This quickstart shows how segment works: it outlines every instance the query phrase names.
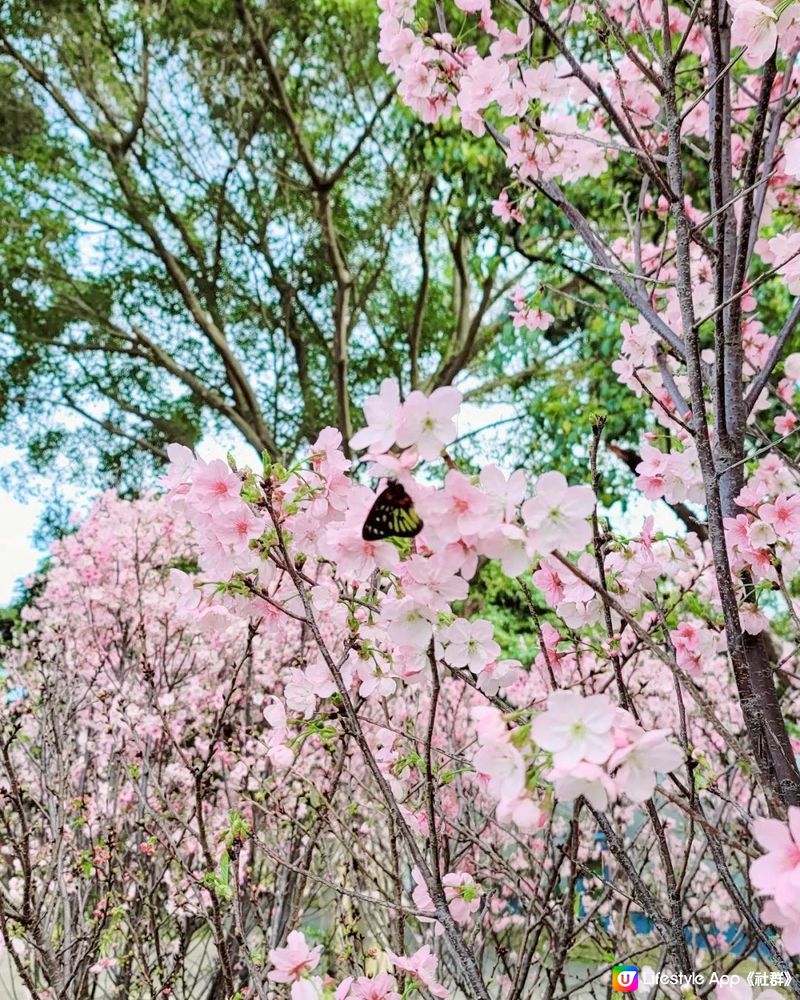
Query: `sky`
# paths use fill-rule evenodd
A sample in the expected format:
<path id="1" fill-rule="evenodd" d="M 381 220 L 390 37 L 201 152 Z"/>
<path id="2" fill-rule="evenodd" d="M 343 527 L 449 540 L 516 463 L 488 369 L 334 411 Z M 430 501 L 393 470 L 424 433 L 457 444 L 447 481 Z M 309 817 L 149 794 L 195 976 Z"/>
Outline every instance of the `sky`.
<path id="1" fill-rule="evenodd" d="M 0 489 L 0 606 L 7 605 L 13 596 L 16 580 L 33 571 L 44 554 L 34 548 L 31 537 L 37 526 L 43 505 L 35 499 L 23 504 L 5 490 Z M 0 447 L 0 467 L 4 466 L 18 458 L 18 452 L 10 447 Z"/>

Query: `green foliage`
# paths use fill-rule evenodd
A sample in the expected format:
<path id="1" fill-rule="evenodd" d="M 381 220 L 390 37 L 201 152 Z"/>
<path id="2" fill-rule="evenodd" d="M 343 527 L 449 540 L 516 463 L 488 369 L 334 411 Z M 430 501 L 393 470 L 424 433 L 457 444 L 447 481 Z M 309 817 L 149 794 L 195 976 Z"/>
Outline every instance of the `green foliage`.
<path id="1" fill-rule="evenodd" d="M 556 462 L 572 479 L 586 479 L 584 415 L 607 413 L 609 440 L 635 441 L 644 408 L 619 386 L 609 367 L 618 347 L 622 304 L 592 272 L 563 218 L 541 199 L 525 204 L 526 224 L 507 227 L 492 214 L 491 200 L 510 181 L 502 155 L 492 144 L 471 138 L 453 121 L 427 127 L 391 94 L 392 82 L 377 59 L 377 7 L 372 0 L 276 0 L 264 6 L 207 0 L 173 0 L 163 5 L 12 1 L 0 41 L 0 82 L 7 97 L 0 112 L 0 360 L 0 422 L 36 468 L 135 491 L 152 480 L 170 440 L 194 446 L 206 433 L 248 440 L 259 452 L 286 462 L 326 424 L 358 426 L 360 404 L 385 376 L 398 377 L 404 390 L 459 381 L 479 404 L 512 403 L 520 417 L 512 435 L 516 460 L 532 472 Z M 509 292 L 519 281 L 557 320 L 543 335 L 514 329 L 506 319 Z M 572 194 L 600 228 L 617 210 L 606 192 L 634 184 L 615 163 L 613 185 L 582 182 Z M 347 341 L 346 395 L 337 398 L 337 321 Z M 345 319 L 337 310 L 343 288 L 337 258 L 350 278 Z M 620 487 L 619 473 L 604 477 L 610 496 Z M 465 444 L 466 457 L 486 442 Z"/>

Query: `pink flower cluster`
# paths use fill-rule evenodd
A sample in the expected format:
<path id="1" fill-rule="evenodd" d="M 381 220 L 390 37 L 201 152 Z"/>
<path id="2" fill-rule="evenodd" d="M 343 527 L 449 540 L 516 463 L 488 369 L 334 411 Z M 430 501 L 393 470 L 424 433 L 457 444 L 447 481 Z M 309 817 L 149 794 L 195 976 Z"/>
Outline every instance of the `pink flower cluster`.
<path id="1" fill-rule="evenodd" d="M 335 1000 L 401 1000 L 396 978 L 387 972 L 380 972 L 373 976 L 349 976 L 333 987 L 333 995 L 328 990 L 333 985 L 312 973 L 319 963 L 322 951 L 321 946 L 309 947 L 304 934 L 297 930 L 290 932 L 285 947 L 271 949 L 268 955 L 271 967 L 266 977 L 273 982 L 291 984 L 291 1000 L 321 1000 L 332 995 Z M 423 946 L 410 956 L 397 955 L 387 949 L 386 956 L 388 962 L 431 995 L 438 998 L 448 998 L 450 992 L 438 983 L 435 977 L 438 961 L 427 946 Z"/>
<path id="2" fill-rule="evenodd" d="M 546 710 L 534 718 L 528 732 L 524 730 L 508 731 L 500 711 L 489 707 L 474 711 L 480 748 L 472 761 L 479 775 L 498 802 L 498 815 L 510 818 L 523 829 L 535 829 L 541 821 L 541 811 L 530 796 L 532 775 L 542 770 L 542 750 L 550 766 L 543 772 L 561 801 L 571 801 L 583 795 L 597 810 L 605 811 L 610 803 L 625 795 L 633 802 L 642 802 L 653 795 L 657 774 L 672 771 L 683 762 L 684 753 L 668 740 L 669 730 L 643 731 L 627 710 L 614 706 L 606 695 L 597 694 L 586 697 L 573 690 L 559 690 L 549 696 Z"/>
<path id="3" fill-rule="evenodd" d="M 571 181 L 605 172 L 610 146 L 605 128 L 596 122 L 587 129 L 570 110 L 570 103 L 584 100 L 589 94 L 572 76 L 566 64 L 543 63 L 540 67 L 523 69 L 516 58 L 531 38 L 531 25 L 525 17 L 513 28 L 500 28 L 494 19 L 490 0 L 471 6 L 463 0 L 457 5 L 465 12 L 478 15 L 478 25 L 493 38 L 488 55 L 481 55 L 475 46 L 461 44 L 447 31 L 432 32 L 428 43 L 412 30 L 415 4 L 399 0 L 381 0 L 379 57 L 400 79 L 399 93 L 425 122 L 434 122 L 457 111 L 463 126 L 478 137 L 485 133 L 487 116 L 494 116 L 505 134 L 507 163 L 520 177 L 561 178 Z M 516 123 L 536 101 L 553 105 L 542 113 L 535 127 Z M 502 215 L 507 211 L 501 203 L 497 212 Z"/>
<path id="4" fill-rule="evenodd" d="M 770 897 L 764 908 L 763 915 L 764 920 L 782 930 L 782 944 L 791 955 L 800 955 L 800 808 L 790 807 L 788 811 L 788 823 L 776 819 L 760 818 L 753 823 L 753 831 L 757 840 L 767 853 L 753 862 L 750 869 L 750 876 L 753 884 L 760 894 Z"/>
<path id="5" fill-rule="evenodd" d="M 453 671 L 468 670 L 489 695 L 515 682 L 519 663 L 502 658 L 490 621 L 453 616 L 452 604 L 465 598 L 480 557 L 498 559 L 507 573 L 516 575 L 528 570 L 538 556 L 559 549 L 570 553 L 584 548 L 592 538 L 588 519 L 594 507 L 594 495 L 587 486 L 570 486 L 559 472 L 546 473 L 538 478 L 533 495 L 525 499 L 526 479 L 521 471 L 507 478 L 496 466 L 486 466 L 476 478 L 451 468 L 439 488 L 424 484 L 410 474 L 419 456 L 434 458 L 455 435 L 460 392 L 449 388 L 436 389 L 429 398 L 417 391 L 401 402 L 397 385 L 388 379 L 364 407 L 368 425 L 353 437 L 353 446 L 367 447 L 375 475 L 392 473 L 406 485 L 425 524 L 414 551 L 404 561 L 389 541 L 365 541 L 360 530 L 376 494 L 346 476 L 349 463 L 342 455 L 338 432 L 324 430 L 311 449 L 310 470 L 290 474 L 278 488 L 285 532 L 292 550 L 317 560 L 320 568 L 309 597 L 332 629 L 341 629 L 347 619 L 343 601 L 349 588 L 364 589 L 374 573 L 383 573 L 386 584 L 375 593 L 381 616 L 370 621 L 365 609 L 356 609 L 362 643 L 350 653 L 342 669 L 348 683 L 356 683 L 362 697 L 391 695 L 399 683 L 412 682 L 428 670 L 429 645 Z M 209 582 L 198 589 L 176 571 L 174 576 L 182 591 L 181 607 L 188 616 L 214 616 L 217 627 L 229 616 L 272 615 L 284 606 L 301 610 L 292 580 L 268 557 L 275 531 L 263 507 L 246 500 L 256 481 L 251 471 L 233 472 L 220 461 L 205 462 L 173 446 L 167 483 L 172 500 L 197 531 L 200 544 L 200 565 Z M 285 692 L 287 709 L 311 717 L 319 700 L 335 691 L 327 667 L 319 660 L 295 669 Z M 220 595 L 214 587 L 234 576 L 240 582 Z"/>

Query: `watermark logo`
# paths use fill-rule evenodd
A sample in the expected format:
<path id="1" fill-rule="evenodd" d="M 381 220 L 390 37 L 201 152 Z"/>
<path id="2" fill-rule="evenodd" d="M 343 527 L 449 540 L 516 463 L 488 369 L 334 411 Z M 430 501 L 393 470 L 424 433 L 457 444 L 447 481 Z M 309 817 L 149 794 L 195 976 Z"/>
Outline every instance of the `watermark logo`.
<path id="1" fill-rule="evenodd" d="M 636 966 L 628 965 L 618 965 L 613 967 L 612 974 L 612 987 L 615 992 L 622 993 L 632 993 L 636 991 L 638 987 L 639 970 Z"/>

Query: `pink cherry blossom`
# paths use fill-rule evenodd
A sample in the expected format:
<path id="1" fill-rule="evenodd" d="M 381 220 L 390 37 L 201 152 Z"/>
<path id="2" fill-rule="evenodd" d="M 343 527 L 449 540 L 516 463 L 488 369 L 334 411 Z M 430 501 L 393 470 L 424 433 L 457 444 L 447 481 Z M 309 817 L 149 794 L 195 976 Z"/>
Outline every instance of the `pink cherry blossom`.
<path id="1" fill-rule="evenodd" d="M 800 495 L 788 496 L 781 493 L 773 503 L 765 503 L 760 506 L 758 512 L 759 518 L 774 529 L 776 535 L 780 538 L 789 538 L 800 532 Z"/>
<path id="2" fill-rule="evenodd" d="M 762 919 L 767 923 L 781 929 L 781 942 L 789 955 L 796 956 L 800 955 L 800 906 L 792 902 L 787 902 L 780 906 L 773 900 L 768 900 L 762 911 Z M 777 1000 L 771 996 L 770 1000 Z"/>
<path id="3" fill-rule="evenodd" d="M 456 922 L 466 924 L 470 922 L 474 913 L 479 909 L 482 892 L 480 886 L 476 884 L 472 875 L 464 872 L 452 872 L 444 875 L 442 879 L 449 910 Z"/>
<path id="4" fill-rule="evenodd" d="M 191 479 L 196 460 L 193 452 L 188 447 L 173 442 L 167 448 L 167 455 L 170 461 L 162 481 L 165 488 L 169 491 L 176 491 L 183 487 L 185 492 Z"/>
<path id="5" fill-rule="evenodd" d="M 800 381 L 800 353 L 791 353 L 784 360 L 784 372 L 785 376 L 793 381 Z M 800 156 L 800 139 L 792 140 L 792 144 L 797 143 L 792 147 Z"/>
<path id="6" fill-rule="evenodd" d="M 404 448 L 415 446 L 423 459 L 435 459 L 444 447 L 455 439 L 457 433 L 454 418 L 461 404 L 462 396 L 458 390 L 449 386 L 444 386 L 435 390 L 429 397 L 417 390 L 411 393 L 404 402 L 396 436 L 397 444 Z"/>
<path id="7" fill-rule="evenodd" d="M 555 766 L 564 770 L 568 770 L 582 760 L 597 764 L 606 763 L 613 749 L 611 730 L 614 719 L 614 707 L 606 695 L 593 695 L 586 698 L 573 691 L 557 691 L 548 697 L 547 710 L 535 718 L 531 725 L 531 733 L 534 740 L 544 749 L 552 752 Z"/>
<path id="8" fill-rule="evenodd" d="M 493 214 L 497 216 L 504 222 L 509 222 L 514 221 L 521 224 L 525 223 L 525 216 L 518 208 L 514 207 L 510 201 L 507 189 L 503 189 L 498 197 L 492 204 L 492 208 Z"/>
<path id="9" fill-rule="evenodd" d="M 608 807 L 608 803 L 616 797 L 616 789 L 613 781 L 604 768 L 584 760 L 567 768 L 555 767 L 547 773 L 548 780 L 552 782 L 556 796 L 560 801 L 569 802 L 583 796 L 596 810 L 605 811 Z"/>
<path id="10" fill-rule="evenodd" d="M 469 668 L 476 676 L 500 655 L 500 647 L 493 639 L 494 629 L 491 623 L 485 620 L 468 621 L 458 617 L 442 634 L 441 639 L 445 642 L 444 659 L 452 666 L 458 668 Z"/>
<path id="11" fill-rule="evenodd" d="M 591 528 L 587 520 L 594 507 L 595 500 L 593 491 L 587 486 L 569 486 L 565 477 L 560 472 L 548 472 L 540 476 L 536 483 L 535 496 L 527 500 L 522 506 L 522 515 L 525 523 L 531 531 L 531 541 L 537 552 L 544 555 L 559 547 L 571 552 L 582 550 L 591 539 Z"/>
<path id="12" fill-rule="evenodd" d="M 459 566 L 458 557 L 449 550 L 428 558 L 413 555 L 404 565 L 406 575 L 404 580 L 405 590 L 417 603 L 420 608 L 427 608 L 434 613 L 448 610 L 451 602 L 465 599 L 468 591 L 467 581 L 456 573 Z"/>
<path id="13" fill-rule="evenodd" d="M 397 424 L 400 417 L 401 408 L 398 385 L 395 379 L 383 379 L 378 395 L 368 397 L 364 405 L 364 411 L 367 422 L 367 426 L 355 434 L 350 441 L 351 446 L 358 450 L 366 448 L 373 452 L 381 453 L 389 450 L 395 444 Z"/>
<path id="14" fill-rule="evenodd" d="M 449 995 L 449 991 L 435 980 L 436 969 L 439 961 L 427 945 L 423 945 L 412 956 L 400 956 L 395 954 L 387 949 L 387 956 L 392 964 L 397 968 L 403 971 L 426 988 L 433 996 L 446 999 Z"/>
<path id="15" fill-rule="evenodd" d="M 322 949 L 320 945 L 310 948 L 303 933 L 295 930 L 289 933 L 285 947 L 271 949 L 268 956 L 272 967 L 267 976 L 271 981 L 279 983 L 288 983 L 297 981 L 307 973 L 312 972 L 320 960 Z"/>
<path id="16" fill-rule="evenodd" d="M 615 780 L 620 789 L 634 802 L 641 802 L 651 797 L 655 788 L 657 772 L 667 773 L 678 767 L 684 759 L 684 754 L 678 747 L 668 741 L 669 730 L 652 730 L 646 733 L 639 729 L 639 733 L 629 745 L 616 749 L 608 761 L 608 769 L 612 772 L 618 768 Z"/>
<path id="17" fill-rule="evenodd" d="M 505 740 L 490 740 L 481 746 L 473 758 L 473 765 L 477 773 L 487 784 L 490 794 L 501 800 L 513 799 L 521 795 L 524 789 L 526 768 L 523 757 L 515 747 Z"/>
<path id="18" fill-rule="evenodd" d="M 800 808 L 791 806 L 788 810 L 788 823 L 770 818 L 759 818 L 753 822 L 753 833 L 758 842 L 768 853 L 752 862 L 750 876 L 755 887 L 763 894 L 773 896 L 776 904 L 780 907 L 785 903 L 796 903 L 800 896 Z"/>
<path id="19" fill-rule="evenodd" d="M 480 673 L 478 679 L 478 688 L 489 696 L 494 695 L 501 689 L 513 685 L 519 678 L 522 665 L 518 660 L 508 659 L 488 663 Z"/>
<path id="20" fill-rule="evenodd" d="M 528 305 L 524 292 L 518 288 L 513 295 L 514 310 L 510 313 L 515 328 L 525 328 L 533 330 L 546 330 L 554 321 L 554 316 L 544 310 Z"/>
<path id="21" fill-rule="evenodd" d="M 496 40 L 490 47 L 491 54 L 498 57 L 513 54 L 525 48 L 531 36 L 531 27 L 528 19 L 522 18 L 514 31 L 507 28 L 501 28 Z"/>
<path id="22" fill-rule="evenodd" d="M 444 520 L 454 530 L 456 537 L 478 533 L 489 523 L 487 517 L 490 506 L 489 500 L 483 490 L 472 484 L 469 478 L 457 470 L 451 470 L 446 477 L 444 491 L 441 495 L 439 509 Z"/>
<path id="23" fill-rule="evenodd" d="M 738 0 L 733 6 L 734 14 L 731 30 L 731 41 L 733 45 L 746 47 L 744 58 L 750 67 L 757 68 L 764 64 L 775 49 L 778 37 L 777 15 L 771 8 L 757 0 Z"/>
<path id="24" fill-rule="evenodd" d="M 473 113 L 487 109 L 508 82 L 508 62 L 490 55 L 487 59 L 477 58 L 472 61 L 467 71 L 461 78 L 461 88 L 458 94 L 458 105 L 462 111 Z"/>
<path id="25" fill-rule="evenodd" d="M 254 515 L 250 508 L 240 503 L 239 508 L 214 519 L 213 530 L 218 539 L 222 544 L 237 548 L 247 548 L 249 541 L 258 537 L 262 534 L 266 527 L 265 523 Z"/>
<path id="26" fill-rule="evenodd" d="M 323 985 L 322 979 L 318 975 L 310 978 L 298 980 L 292 983 L 290 994 L 291 1000 L 324 1000 Z"/>
<path id="27" fill-rule="evenodd" d="M 191 492 L 191 502 L 201 512 L 221 511 L 230 512 L 241 507 L 241 481 L 222 459 L 215 459 L 207 463 L 198 462 L 192 479 Z"/>
<path id="28" fill-rule="evenodd" d="M 544 558 L 532 576 L 533 582 L 544 594 L 549 604 L 554 607 L 561 603 L 565 597 L 565 587 L 560 575 L 560 565 Z"/>
<path id="29" fill-rule="evenodd" d="M 394 977 L 386 972 L 380 972 L 373 978 L 362 976 L 357 978 L 350 988 L 350 993 L 341 995 L 349 1000 L 401 1000 L 401 996 L 397 989 L 397 983 Z M 341 999 L 337 993 L 337 1000 Z"/>

